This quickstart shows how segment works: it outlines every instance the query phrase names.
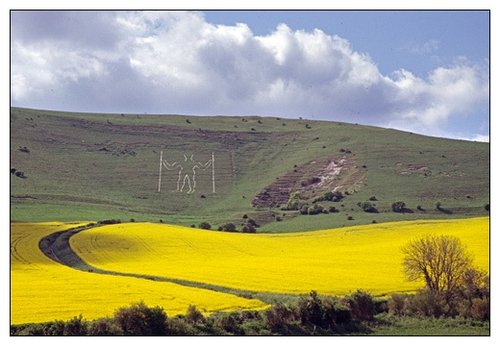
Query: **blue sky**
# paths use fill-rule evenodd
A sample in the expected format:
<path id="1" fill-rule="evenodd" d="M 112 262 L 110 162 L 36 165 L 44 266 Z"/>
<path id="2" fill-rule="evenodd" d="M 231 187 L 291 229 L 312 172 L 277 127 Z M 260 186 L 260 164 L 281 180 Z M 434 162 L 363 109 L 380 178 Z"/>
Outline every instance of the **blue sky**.
<path id="1" fill-rule="evenodd" d="M 76 111 L 105 112 L 205 114 L 251 114 L 335 120 L 401 129 L 429 135 L 487 141 L 489 132 L 489 13 L 485 11 L 419 11 L 415 12 L 357 11 L 209 11 L 205 12 L 13 12 L 11 18 L 12 39 L 11 56 L 11 103 L 16 106 Z"/>

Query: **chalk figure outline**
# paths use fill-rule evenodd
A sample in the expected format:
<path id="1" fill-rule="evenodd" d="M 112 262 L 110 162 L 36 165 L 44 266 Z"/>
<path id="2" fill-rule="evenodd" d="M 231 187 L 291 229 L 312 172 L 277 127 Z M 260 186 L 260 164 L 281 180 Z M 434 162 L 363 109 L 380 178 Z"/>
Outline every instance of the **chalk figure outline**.
<path id="1" fill-rule="evenodd" d="M 189 156 L 183 153 L 184 163 L 179 163 L 177 160 L 171 163 L 163 159 L 163 150 L 160 153 L 160 166 L 159 175 L 158 192 L 161 192 L 161 185 L 162 167 L 164 167 L 170 171 L 178 169 L 176 189 L 174 192 L 184 192 L 184 188 L 187 188 L 186 194 L 191 194 L 195 192 L 196 188 L 196 171 L 200 169 L 205 170 L 212 166 L 212 192 L 215 193 L 215 177 L 214 164 L 215 160 L 214 153 L 212 153 L 212 157 L 205 163 L 194 160 L 194 153 Z M 188 169 L 184 168 L 187 164 Z"/>

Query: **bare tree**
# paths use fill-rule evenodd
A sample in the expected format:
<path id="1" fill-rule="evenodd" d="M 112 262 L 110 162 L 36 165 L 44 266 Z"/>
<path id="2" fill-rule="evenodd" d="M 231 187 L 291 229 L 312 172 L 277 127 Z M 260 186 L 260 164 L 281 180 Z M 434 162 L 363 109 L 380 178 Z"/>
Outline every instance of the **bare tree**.
<path id="1" fill-rule="evenodd" d="M 450 293 L 459 287 L 467 270 L 471 269 L 472 260 L 465 247 L 457 237 L 446 235 L 439 236 L 428 236 L 409 242 L 402 250 L 404 254 L 404 258 L 403 262 L 405 274 L 409 280 L 413 281 L 424 279 L 429 290 L 437 293 L 441 292 L 446 293 Z"/>

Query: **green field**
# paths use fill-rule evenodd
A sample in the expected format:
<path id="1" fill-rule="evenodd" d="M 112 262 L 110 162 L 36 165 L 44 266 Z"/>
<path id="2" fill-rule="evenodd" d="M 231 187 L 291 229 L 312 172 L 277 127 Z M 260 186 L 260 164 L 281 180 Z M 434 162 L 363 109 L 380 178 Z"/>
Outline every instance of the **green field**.
<path id="1" fill-rule="evenodd" d="M 344 123 L 263 117 L 204 117 L 176 115 L 116 114 L 86 114 L 11 108 L 11 168 L 24 173 L 25 179 L 11 174 L 11 220 L 18 221 L 116 219 L 175 223 L 189 226 L 206 220 L 215 227 L 233 221 L 239 228 L 244 214 L 258 221 L 265 232 L 295 231 L 408 219 L 463 217 L 486 215 L 485 205 L 489 202 L 489 144 L 428 137 L 400 131 Z M 285 195 L 298 191 L 310 206 L 314 198 L 334 189 L 346 194 L 342 202 L 319 202 L 324 208 L 335 206 L 340 212 L 315 216 L 301 215 L 296 211 L 283 211 L 284 204 L 252 206 L 253 198 L 272 185 Z M 208 162 L 213 152 L 215 160 L 213 173 L 216 193 L 212 193 L 212 168 L 197 171 L 195 192 L 176 192 L 177 172 L 163 169 L 161 190 L 158 194 L 160 151 L 168 162 L 181 162 L 192 155 L 195 161 Z M 357 205 L 374 196 L 378 213 L 366 213 Z M 403 201 L 415 213 L 393 213 L 390 206 L 397 201 Z M 326 177 L 326 185 L 314 184 L 304 187 L 304 182 L 313 177 Z M 435 209 L 437 201 L 453 214 L 446 214 Z M 327 170 L 327 163 L 336 162 L 337 173 Z"/>

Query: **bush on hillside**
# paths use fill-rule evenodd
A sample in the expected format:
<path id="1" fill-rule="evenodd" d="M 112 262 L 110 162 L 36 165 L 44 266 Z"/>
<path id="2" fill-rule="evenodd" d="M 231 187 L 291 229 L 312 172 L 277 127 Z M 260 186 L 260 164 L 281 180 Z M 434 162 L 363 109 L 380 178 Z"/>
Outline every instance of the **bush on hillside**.
<path id="1" fill-rule="evenodd" d="M 244 233 L 256 233 L 256 228 L 251 225 L 247 224 L 243 226 L 241 230 Z"/>
<path id="2" fill-rule="evenodd" d="M 27 178 L 24 173 L 23 171 L 16 171 L 15 174 L 15 176 L 20 178 L 25 179 Z"/>
<path id="3" fill-rule="evenodd" d="M 399 201 L 392 203 L 391 209 L 392 207 L 393 212 L 402 213 L 413 213 L 412 209 L 406 208 L 406 203 L 402 201 Z"/>
<path id="4" fill-rule="evenodd" d="M 211 229 L 211 225 L 207 222 L 202 222 L 199 224 L 199 228 L 202 229 L 209 230 Z"/>
<path id="5" fill-rule="evenodd" d="M 254 219 L 248 218 L 246 224 L 247 222 L 247 225 L 255 227 L 258 227 L 256 228 L 260 227 Z"/>
<path id="6" fill-rule="evenodd" d="M 110 219 L 106 220 L 102 220 L 97 222 L 97 224 L 104 225 L 114 224 L 118 224 L 121 223 L 121 220 L 117 219 Z"/>
<path id="7" fill-rule="evenodd" d="M 315 202 L 320 201 L 328 201 L 337 202 L 341 201 L 344 197 L 344 195 L 339 191 L 331 192 L 333 191 L 328 191 L 322 196 L 315 199 Z"/>
<path id="8" fill-rule="evenodd" d="M 443 207 L 442 206 L 441 202 L 437 202 L 436 204 L 436 208 L 437 210 L 446 214 L 452 214 L 454 213 L 450 210 Z"/>
<path id="9" fill-rule="evenodd" d="M 229 232 L 235 232 L 236 230 L 236 226 L 232 223 L 228 223 L 224 224 L 221 228 L 222 228 L 221 230 Z"/>
<path id="10" fill-rule="evenodd" d="M 378 213 L 378 210 L 375 206 L 375 204 L 367 201 L 365 202 L 357 204 L 362 208 L 364 212 L 371 213 Z"/>
<path id="11" fill-rule="evenodd" d="M 316 204 L 307 209 L 307 214 L 310 215 L 317 215 L 323 213 L 324 210 L 323 206 Z"/>

